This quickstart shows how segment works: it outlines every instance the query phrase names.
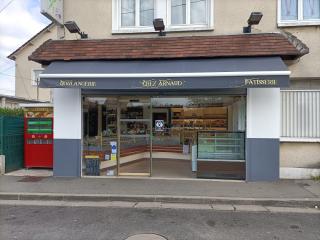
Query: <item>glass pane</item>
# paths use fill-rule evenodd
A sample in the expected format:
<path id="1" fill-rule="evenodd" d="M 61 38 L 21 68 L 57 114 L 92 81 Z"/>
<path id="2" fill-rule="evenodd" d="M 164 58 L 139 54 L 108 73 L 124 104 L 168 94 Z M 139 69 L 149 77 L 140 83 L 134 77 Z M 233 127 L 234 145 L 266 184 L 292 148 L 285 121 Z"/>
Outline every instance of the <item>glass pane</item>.
<path id="1" fill-rule="evenodd" d="M 150 118 L 151 114 L 150 103 L 150 98 L 138 98 L 134 99 L 126 98 L 119 99 L 120 109 L 120 160 L 119 164 L 120 168 L 119 175 L 150 175 L 150 128 L 151 121 Z"/>
<path id="2" fill-rule="evenodd" d="M 112 176 L 117 175 L 117 98 L 95 97 L 86 97 L 83 103 L 83 165 L 83 174 L 91 176 L 93 175 L 98 176 Z"/>
<path id="3" fill-rule="evenodd" d="M 172 0 L 171 3 L 171 24 L 173 25 L 186 24 L 186 0 Z"/>
<path id="4" fill-rule="evenodd" d="M 154 13 L 154 0 L 140 0 L 140 25 L 143 26 L 151 26 L 153 25 Z"/>
<path id="5" fill-rule="evenodd" d="M 281 0 L 281 14 L 282 20 L 297 20 L 298 18 L 298 0 Z"/>
<path id="6" fill-rule="evenodd" d="M 215 132 L 210 131 L 206 132 L 198 132 L 198 159 L 213 160 L 217 159 L 220 160 L 244 160 L 245 156 L 244 152 L 245 152 L 245 132 Z"/>
<path id="7" fill-rule="evenodd" d="M 197 150 L 198 132 L 208 132 L 208 135 L 203 136 L 199 141 L 199 145 L 200 157 L 204 157 L 204 166 L 213 162 L 220 162 L 215 167 L 206 169 L 204 174 L 202 167 L 198 176 L 203 176 L 208 173 L 213 174 L 223 170 L 233 174 L 234 167 L 242 173 L 242 169 L 243 163 L 234 163 L 230 160 L 244 160 L 244 137 L 237 139 L 236 136 L 225 136 L 225 133 L 234 132 L 245 131 L 245 108 L 246 102 L 244 96 L 218 96 L 154 97 L 151 99 L 152 105 L 152 175 L 158 177 L 181 177 L 188 178 L 196 177 L 198 172 L 197 163 Z M 211 133 L 216 133 L 216 137 L 219 137 L 217 145 L 210 145 L 213 138 Z"/>
<path id="8" fill-rule="evenodd" d="M 135 0 L 121 0 L 121 26 L 135 26 Z"/>
<path id="9" fill-rule="evenodd" d="M 190 20 L 191 24 L 206 24 L 207 14 L 207 1 L 205 0 L 190 0 L 190 15 L 191 13 Z"/>
<path id="10" fill-rule="evenodd" d="M 303 3 L 303 9 L 304 19 L 315 19 L 319 20 L 320 18 L 320 0 L 304 0 Z"/>

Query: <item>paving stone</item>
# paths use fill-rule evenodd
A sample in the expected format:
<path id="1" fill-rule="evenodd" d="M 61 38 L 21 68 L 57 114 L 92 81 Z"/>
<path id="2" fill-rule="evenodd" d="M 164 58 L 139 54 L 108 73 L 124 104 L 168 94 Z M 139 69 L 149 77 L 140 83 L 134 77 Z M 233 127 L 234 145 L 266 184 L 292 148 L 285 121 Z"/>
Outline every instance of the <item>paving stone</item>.
<path id="1" fill-rule="evenodd" d="M 320 210 L 315 208 L 300 208 L 284 207 L 267 207 L 265 208 L 271 212 L 283 212 L 300 213 L 311 213 L 320 214 Z"/>
<path id="2" fill-rule="evenodd" d="M 220 211 L 234 211 L 234 207 L 232 205 L 220 204 L 212 204 L 211 206 L 213 210 Z"/>
<path id="3" fill-rule="evenodd" d="M 181 209 L 206 209 L 204 210 L 212 209 L 210 205 L 206 204 L 191 204 L 175 203 L 162 203 L 162 207 L 164 208 Z"/>
<path id="4" fill-rule="evenodd" d="M 233 206 L 235 209 L 235 211 L 248 211 L 259 212 L 263 212 L 268 211 L 265 207 L 257 205 L 233 205 Z"/>
<path id="5" fill-rule="evenodd" d="M 136 204 L 135 207 L 138 208 L 161 208 L 162 204 L 161 202 L 140 202 Z"/>

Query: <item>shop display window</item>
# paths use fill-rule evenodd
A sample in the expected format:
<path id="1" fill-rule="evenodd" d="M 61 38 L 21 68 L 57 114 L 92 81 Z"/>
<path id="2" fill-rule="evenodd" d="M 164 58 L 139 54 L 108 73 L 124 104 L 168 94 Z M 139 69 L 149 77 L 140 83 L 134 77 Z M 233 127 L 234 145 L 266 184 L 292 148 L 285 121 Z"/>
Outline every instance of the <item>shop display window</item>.
<path id="1" fill-rule="evenodd" d="M 220 160 L 244 160 L 245 153 L 244 148 L 246 100 L 244 96 L 217 96 L 161 97 L 94 97 L 88 96 L 83 98 L 83 161 L 82 165 L 83 175 L 106 176 L 131 175 L 136 176 L 152 176 L 152 161 L 159 159 L 171 159 L 170 161 L 184 160 L 184 164 L 195 156 L 203 159 Z"/>

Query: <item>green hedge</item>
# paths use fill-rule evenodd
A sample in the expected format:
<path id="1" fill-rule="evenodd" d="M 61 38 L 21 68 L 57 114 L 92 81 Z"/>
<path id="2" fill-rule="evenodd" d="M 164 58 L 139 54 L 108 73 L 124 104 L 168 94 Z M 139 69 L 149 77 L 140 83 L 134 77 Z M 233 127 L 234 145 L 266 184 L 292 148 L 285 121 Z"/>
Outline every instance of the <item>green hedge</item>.
<path id="1" fill-rule="evenodd" d="M 16 116 L 23 117 L 24 115 L 23 109 L 19 108 L 15 109 L 5 108 L 0 108 L 0 116 Z"/>

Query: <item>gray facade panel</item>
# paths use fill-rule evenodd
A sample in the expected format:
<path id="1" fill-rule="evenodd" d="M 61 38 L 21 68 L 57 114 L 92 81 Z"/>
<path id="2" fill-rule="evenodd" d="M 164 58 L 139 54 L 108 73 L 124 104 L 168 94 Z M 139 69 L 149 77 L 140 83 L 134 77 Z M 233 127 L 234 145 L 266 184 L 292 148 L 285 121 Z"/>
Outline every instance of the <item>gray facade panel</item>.
<path id="1" fill-rule="evenodd" d="M 273 139 L 251 138 L 246 138 L 246 181 L 275 181 L 279 179 L 279 139 Z"/>
<path id="2" fill-rule="evenodd" d="M 40 87 L 47 88 L 72 88 L 93 89 L 124 90 L 139 91 L 159 89 L 163 91 L 172 90 L 200 90 L 228 88 L 285 87 L 289 86 L 289 75 L 278 75 L 278 71 L 288 71 L 287 67 L 280 57 L 253 57 L 251 58 L 234 58 L 200 59 L 168 60 L 128 61 L 72 61 L 68 62 L 62 61 L 53 62 L 47 67 L 43 73 L 48 75 L 40 77 Z M 202 75 L 184 75 L 180 76 L 174 73 L 208 73 L 221 72 L 230 73 L 230 76 L 220 75 L 214 76 Z M 256 72 L 257 75 L 253 76 L 250 74 L 243 76 L 242 74 L 233 76 L 232 72 Z M 119 76 L 110 76 L 106 75 L 100 76 L 90 76 L 90 74 L 114 74 Z M 75 76 L 72 74 L 89 74 L 89 76 Z M 60 78 L 49 74 L 62 74 Z M 271 74 L 265 75 L 260 72 L 268 72 Z M 117 74 L 129 74 L 126 76 L 120 76 Z M 163 76 L 163 72 L 170 75 Z M 131 74 L 140 74 L 144 74 L 140 76 Z"/>
<path id="3" fill-rule="evenodd" d="M 54 139 L 54 154 L 53 175 L 56 177 L 81 177 L 81 139 Z"/>
<path id="4" fill-rule="evenodd" d="M 226 72 L 249 71 L 287 71 L 288 69 L 286 65 L 280 57 L 250 57 L 242 58 L 233 57 L 229 58 L 197 59 L 169 60 L 130 60 L 110 61 L 106 60 L 102 61 L 57 61 L 52 63 L 45 69 L 44 74 L 50 74 L 61 73 L 61 74 L 84 73 L 161 73 L 181 73 L 204 72 Z"/>

